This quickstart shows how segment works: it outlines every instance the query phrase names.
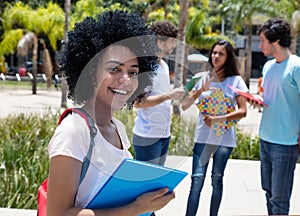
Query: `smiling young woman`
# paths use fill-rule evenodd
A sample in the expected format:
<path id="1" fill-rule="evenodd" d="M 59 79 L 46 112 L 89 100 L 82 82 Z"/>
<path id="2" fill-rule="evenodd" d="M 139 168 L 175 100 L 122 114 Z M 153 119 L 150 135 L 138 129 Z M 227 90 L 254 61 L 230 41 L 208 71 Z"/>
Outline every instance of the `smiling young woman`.
<path id="1" fill-rule="evenodd" d="M 118 10 L 106 12 L 100 15 L 96 19 L 89 17 L 76 25 L 73 31 L 69 32 L 68 39 L 60 60 L 61 69 L 67 78 L 69 89 L 68 96 L 87 113 L 94 122 L 96 135 L 94 139 L 95 143 L 87 172 L 82 181 L 80 179 L 83 164 L 89 148 L 91 139 L 90 134 L 90 129 L 83 118 L 75 112 L 65 117 L 57 127 L 48 147 L 50 162 L 48 190 L 47 211 L 47 216 L 72 215 L 80 216 L 91 215 L 113 215 L 132 216 L 147 212 L 155 211 L 163 207 L 174 198 L 174 193 L 169 193 L 167 188 L 143 194 L 130 204 L 116 208 L 104 209 L 86 209 L 87 205 L 124 158 L 132 158 L 129 151 L 130 143 L 126 134 L 125 126 L 113 116 L 114 111 L 122 107 L 126 103 L 132 103 L 129 99 L 134 98 L 143 93 L 144 89 L 150 89 L 153 68 L 156 63 L 156 45 L 150 36 L 152 35 L 144 21 L 136 14 Z"/>
<path id="2" fill-rule="evenodd" d="M 217 216 L 221 202 L 223 191 L 223 178 L 227 162 L 233 149 L 237 146 L 235 127 L 230 127 L 226 132 L 219 136 L 213 132 L 215 123 L 234 120 L 238 120 L 246 116 L 247 111 L 246 100 L 243 96 L 237 94 L 228 86 L 230 85 L 247 92 L 248 89 L 243 79 L 240 75 L 238 69 L 238 62 L 232 45 L 228 41 L 222 40 L 215 43 L 212 47 L 209 56 L 209 63 L 213 68 L 213 72 L 207 75 L 204 79 L 200 79 L 186 100 L 188 102 L 181 108 L 186 109 L 198 98 L 200 102 L 205 98 L 212 95 L 216 89 L 222 91 L 226 97 L 237 109 L 231 112 L 216 115 L 211 113 L 207 115 L 199 113 L 194 137 L 193 162 L 191 179 L 192 179 L 191 187 L 187 203 L 186 216 L 195 216 L 198 209 L 201 192 L 203 188 L 207 170 L 211 156 L 213 162 L 211 174 L 212 187 L 213 189 L 211 197 L 210 210 L 210 216 Z M 218 110 L 223 102 L 220 98 L 213 98 L 218 102 L 213 109 Z"/>

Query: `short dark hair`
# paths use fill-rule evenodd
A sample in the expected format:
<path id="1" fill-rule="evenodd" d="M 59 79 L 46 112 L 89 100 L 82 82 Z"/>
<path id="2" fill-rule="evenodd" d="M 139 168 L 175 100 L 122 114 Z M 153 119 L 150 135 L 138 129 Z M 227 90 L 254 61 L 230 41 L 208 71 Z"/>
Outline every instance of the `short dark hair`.
<path id="1" fill-rule="evenodd" d="M 281 18 L 272 18 L 274 19 L 270 19 L 261 26 L 258 30 L 258 35 L 259 35 L 263 32 L 266 37 L 269 41 L 270 42 L 276 42 L 278 39 L 279 41 L 279 45 L 281 45 L 283 47 L 290 47 L 291 43 L 291 33 L 290 24 L 285 20 Z"/>
<path id="2" fill-rule="evenodd" d="M 139 84 L 136 91 L 131 98 L 136 97 L 144 92 L 144 89 L 151 89 L 154 66 L 157 62 L 156 51 L 157 53 L 157 47 L 154 39 L 151 40 L 153 33 L 149 28 L 144 19 L 137 14 L 119 10 L 114 11 L 107 11 L 99 15 L 95 18 L 87 17 L 83 21 L 76 24 L 73 30 L 68 33 L 68 40 L 63 49 L 59 60 L 60 68 L 66 77 L 69 88 L 68 98 L 79 104 L 83 103 L 94 95 L 94 88 L 97 84 L 96 77 L 97 68 L 95 68 L 95 64 L 88 64 L 92 60 L 96 62 L 100 60 L 93 59 L 99 53 L 109 46 L 115 44 L 127 47 L 138 57 L 139 67 L 139 74 L 143 73 L 139 78 Z M 87 73 L 82 76 L 83 69 Z M 144 38 L 149 36 L 149 41 Z M 78 81 L 80 76 L 80 83 Z"/>
<path id="3" fill-rule="evenodd" d="M 178 28 L 169 21 L 167 20 L 163 21 L 158 21 L 154 23 L 150 26 L 150 29 L 156 34 L 157 34 L 159 39 L 164 41 L 171 37 L 174 38 L 176 38 L 178 33 Z"/>
<path id="4" fill-rule="evenodd" d="M 214 44 L 213 45 L 210 51 L 209 58 L 209 62 L 212 67 L 213 67 L 212 60 L 212 54 L 214 49 L 216 45 L 224 46 L 226 50 L 227 54 L 227 58 L 222 68 L 223 68 L 225 77 L 229 77 L 235 75 L 240 75 L 238 68 L 238 63 L 237 58 L 235 54 L 235 51 L 231 43 L 225 40 L 222 40 L 218 41 Z"/>

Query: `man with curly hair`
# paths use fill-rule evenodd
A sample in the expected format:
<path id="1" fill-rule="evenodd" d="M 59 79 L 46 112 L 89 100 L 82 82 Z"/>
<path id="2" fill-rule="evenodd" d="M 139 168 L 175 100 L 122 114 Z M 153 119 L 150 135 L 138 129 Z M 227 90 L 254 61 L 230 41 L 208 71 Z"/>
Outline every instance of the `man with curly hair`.
<path id="1" fill-rule="evenodd" d="M 107 216 L 114 215 L 131 216 L 158 210 L 165 206 L 168 202 L 174 198 L 174 193 L 169 193 L 167 188 L 143 194 L 129 204 L 113 208 L 99 209 L 86 209 L 87 205 L 122 161 L 126 158 L 132 158 L 129 151 L 130 143 L 126 134 L 125 126 L 113 116 L 115 110 L 121 108 L 132 95 L 138 96 L 146 88 L 151 88 L 152 70 L 157 61 L 156 53 L 157 49 L 155 42 L 151 37 L 152 33 L 141 17 L 134 13 L 118 10 L 105 12 L 96 18 L 88 17 L 81 22 L 76 24 L 74 30 L 68 33 L 68 41 L 63 50 L 60 61 L 61 69 L 66 77 L 69 88 L 68 97 L 82 106 L 80 111 L 91 118 L 93 123 L 90 129 L 80 114 L 73 112 L 65 117 L 57 127 L 48 147 L 50 161 L 47 204 L 47 216 L 69 215 L 84 216 L 91 215 L 98 216 L 103 215 Z M 90 146 L 91 138 L 91 130 L 95 135 L 93 149 L 84 179 L 80 178 Z"/>
<path id="2" fill-rule="evenodd" d="M 291 42 L 291 32 L 289 23 L 281 18 L 275 18 L 269 20 L 259 28 L 258 33 L 260 40 L 259 46 L 265 56 L 271 56 L 275 57 L 264 65 L 262 72 L 263 77 L 262 86 L 264 91 L 263 96 L 264 100 L 268 106 L 264 107 L 259 131 L 260 143 L 261 177 L 261 181 L 262 187 L 266 194 L 267 207 L 269 215 L 289 215 L 290 199 L 292 191 L 295 167 L 299 157 L 300 141 L 299 136 L 300 132 L 300 59 L 297 55 L 292 55 L 289 49 Z"/>
<path id="3" fill-rule="evenodd" d="M 168 151 L 170 140 L 171 110 L 171 100 L 180 100 L 184 95 L 184 91 L 182 88 L 178 88 L 171 91 L 169 73 L 169 67 L 163 58 L 172 52 L 175 47 L 178 30 L 170 21 L 160 21 L 155 23 L 149 28 L 157 34 L 157 45 L 159 49 L 157 53 L 159 64 L 157 65 L 156 74 L 153 79 L 153 89 L 141 100 L 135 102 L 135 107 L 138 108 L 138 114 L 135 120 L 135 124 L 133 130 L 133 143 L 136 156 L 136 159 L 150 162 L 162 165 L 164 165 Z"/>

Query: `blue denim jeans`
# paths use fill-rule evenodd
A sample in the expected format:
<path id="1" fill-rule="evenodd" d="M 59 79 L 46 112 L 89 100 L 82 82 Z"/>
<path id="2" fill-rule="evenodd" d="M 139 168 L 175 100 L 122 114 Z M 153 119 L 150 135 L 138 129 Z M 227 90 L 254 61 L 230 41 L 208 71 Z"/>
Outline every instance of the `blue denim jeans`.
<path id="1" fill-rule="evenodd" d="M 261 171 L 261 182 L 263 190 L 266 192 L 267 209 L 269 215 L 288 215 L 289 211 L 290 203 L 290 199 L 292 191 L 294 175 L 295 166 L 299 157 L 298 150 L 298 144 L 290 146 L 271 143 L 260 139 L 260 149 Z"/>
<path id="2" fill-rule="evenodd" d="M 133 143 L 135 154 L 137 160 L 145 161 L 161 165 L 164 165 L 168 151 L 170 141 L 170 137 L 164 138 L 146 138 L 138 136 L 134 134 L 133 135 Z"/>
<path id="3" fill-rule="evenodd" d="M 218 211 L 220 206 L 223 190 L 223 181 L 224 171 L 228 160 L 233 149 L 234 148 L 215 145 L 204 144 L 196 143 L 193 150 L 193 158 L 192 177 L 192 182 L 187 205 L 186 216 L 195 216 L 197 212 L 201 192 L 203 187 L 207 169 L 211 155 L 213 155 L 213 161 L 211 179 L 212 177 L 212 185 L 213 189 L 212 194 L 210 206 L 210 216 L 214 216 L 218 215 Z"/>

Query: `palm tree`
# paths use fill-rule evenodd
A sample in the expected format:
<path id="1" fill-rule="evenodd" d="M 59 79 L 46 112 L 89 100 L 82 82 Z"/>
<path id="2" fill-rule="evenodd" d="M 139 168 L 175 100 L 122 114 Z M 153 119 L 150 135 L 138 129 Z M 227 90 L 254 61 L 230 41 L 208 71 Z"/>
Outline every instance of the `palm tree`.
<path id="1" fill-rule="evenodd" d="M 21 2 L 18 2 L 14 5 L 8 5 L 5 9 L 3 15 L 3 25 L 4 33 L 2 41 L 0 43 L 0 56 L 14 53 L 17 48 L 17 45 L 23 36 L 30 32 L 35 36 L 30 39 L 33 41 L 33 75 L 32 90 L 33 94 L 36 94 L 36 66 L 37 51 L 38 49 L 37 44 L 37 40 L 40 35 L 45 35 L 48 39 L 53 50 L 56 50 L 56 42 L 62 38 L 63 32 L 62 28 L 64 21 L 63 12 L 61 8 L 57 5 L 50 2 L 47 7 L 40 7 L 36 10 L 31 9 L 28 5 L 26 5 Z"/>
<path id="2" fill-rule="evenodd" d="M 32 24 L 28 18 L 28 16 L 33 18 L 36 16 L 31 9 L 27 6 L 19 2 L 13 7 L 8 7 L 8 9 L 4 11 L 4 22 L 3 26 L 4 30 L 4 39 L 0 43 L 4 45 L 1 49 L 0 53 L 5 54 L 9 54 L 13 53 L 18 48 L 18 57 L 21 58 L 26 55 L 29 49 L 33 48 L 33 54 L 32 58 L 33 68 L 32 93 L 36 95 L 36 78 L 37 68 L 36 64 L 37 60 L 37 39 L 35 33 L 31 32 Z M 20 26 L 24 28 L 14 29 L 14 26 Z M 11 38 L 5 38 L 5 37 L 11 36 L 13 39 L 10 41 Z M 18 42 L 16 47 L 16 41 Z"/>
<path id="3" fill-rule="evenodd" d="M 36 86 L 37 68 L 37 60 L 38 44 L 36 35 L 32 32 L 27 32 L 19 41 L 17 46 L 18 60 L 22 59 L 22 58 L 27 56 L 28 50 L 30 50 L 32 47 L 33 52 L 32 59 L 32 63 L 33 67 L 32 72 L 33 76 L 32 85 L 32 93 L 35 94 L 36 94 Z"/>
<path id="4" fill-rule="evenodd" d="M 0 43 L 0 54 L 1 56 L 14 53 L 16 51 L 18 42 L 22 38 L 24 34 L 24 30 L 30 31 L 31 28 L 32 30 L 30 19 L 28 19 L 28 16 L 33 16 L 32 10 L 27 6 L 22 3 L 18 2 L 15 6 L 9 5 L 6 7 L 3 13 L 2 18 L 4 34 Z"/>
<path id="5" fill-rule="evenodd" d="M 216 15 L 212 16 L 210 15 L 209 10 L 209 5 L 203 5 L 203 6 L 200 10 L 195 8 L 194 7 L 189 9 L 189 20 L 190 20 L 188 24 L 187 29 L 186 39 L 187 43 L 196 49 L 200 50 L 202 49 L 209 50 L 216 41 L 224 39 L 230 41 L 234 45 L 234 41 L 228 37 L 224 35 L 217 32 L 213 32 L 212 27 L 218 24 L 220 24 L 221 20 L 221 17 Z"/>
<path id="6" fill-rule="evenodd" d="M 274 15 L 275 13 L 274 8 L 270 0 L 243 0 L 245 1 L 237 0 L 224 0 L 220 8 L 221 13 L 225 16 L 232 17 L 233 21 L 233 25 L 238 33 L 243 27 L 246 31 L 247 35 L 246 67 L 244 77 L 245 82 L 249 87 L 250 81 L 252 62 L 252 33 L 253 29 L 252 24 L 252 20 L 254 16 L 259 14 L 266 15 Z"/>

